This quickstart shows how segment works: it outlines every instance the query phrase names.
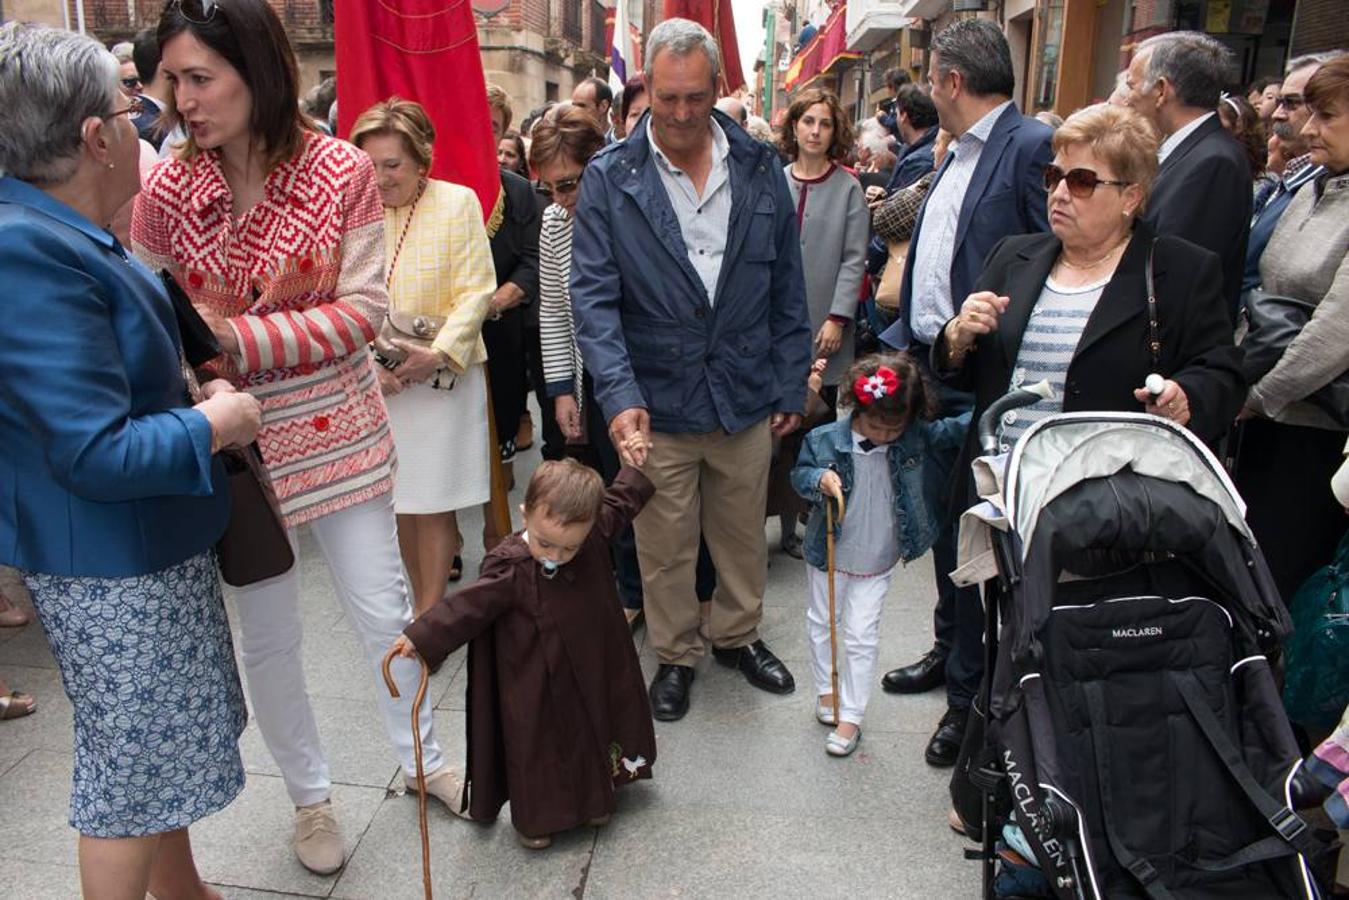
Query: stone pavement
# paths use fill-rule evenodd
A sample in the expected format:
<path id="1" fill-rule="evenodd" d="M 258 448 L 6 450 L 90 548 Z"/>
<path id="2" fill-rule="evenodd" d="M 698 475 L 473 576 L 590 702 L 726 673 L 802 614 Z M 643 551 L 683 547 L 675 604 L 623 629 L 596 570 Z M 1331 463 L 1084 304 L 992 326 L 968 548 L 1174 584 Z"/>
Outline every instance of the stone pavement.
<path id="1" fill-rule="evenodd" d="M 777 524 L 768 525 L 772 559 L 762 636 L 795 674 L 799 689 L 786 697 L 763 693 L 708 657 L 698 665 L 690 714 L 679 723 L 655 723 L 660 752 L 654 780 L 620 790 L 618 812 L 609 826 L 561 835 L 547 852 L 530 852 L 517 846 L 506 809 L 495 824 L 468 823 L 431 804 L 432 865 L 437 897 L 645 898 L 650 897 L 813 897 L 970 898 L 978 896 L 978 866 L 961 858 L 962 841 L 946 827 L 947 776 L 922 762 L 924 744 L 944 708 L 943 696 L 897 697 L 875 690 L 859 749 L 851 759 L 833 759 L 822 748 L 827 729 L 815 722 L 806 647 L 804 564 L 776 550 Z M 306 533 L 301 552 L 306 676 L 335 781 L 333 797 L 351 853 L 345 869 L 329 878 L 311 875 L 296 862 L 289 848 L 292 813 L 281 779 L 253 724 L 242 739 L 248 787 L 229 808 L 193 827 L 193 843 L 202 874 L 232 900 L 286 897 L 413 898 L 422 896 L 415 796 L 402 793 L 398 770 L 374 709 L 376 682 L 334 597 L 323 561 Z M 38 625 L 0 631 L 0 678 L 36 696 L 39 712 L 25 719 L 0 723 L 0 899 L 72 898 L 79 896 L 74 834 L 66 822 L 71 763 L 71 711 Z M 896 572 L 883 622 L 880 667 L 906 663 L 931 646 L 931 558 Z M 431 680 L 438 734 L 449 758 L 463 760 L 465 675 L 462 649 Z M 467 540 L 466 572 L 478 570 L 481 517 L 475 512 L 460 516 Z M 517 461 L 516 507 L 538 455 L 532 449 Z M 656 668 L 641 631 L 637 638 L 647 678 Z"/>

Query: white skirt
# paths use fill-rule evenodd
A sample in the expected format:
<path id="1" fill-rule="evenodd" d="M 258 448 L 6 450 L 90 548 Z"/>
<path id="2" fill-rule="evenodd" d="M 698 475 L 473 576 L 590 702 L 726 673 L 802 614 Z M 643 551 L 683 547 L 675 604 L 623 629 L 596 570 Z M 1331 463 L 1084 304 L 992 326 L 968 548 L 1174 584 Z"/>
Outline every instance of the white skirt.
<path id="1" fill-rule="evenodd" d="M 426 384 L 415 384 L 385 399 L 398 461 L 393 493 L 394 509 L 397 514 L 428 514 L 455 511 L 487 502 L 490 496 L 490 470 L 487 385 L 484 366 L 479 363 L 457 377 L 452 390 L 435 389 Z"/>

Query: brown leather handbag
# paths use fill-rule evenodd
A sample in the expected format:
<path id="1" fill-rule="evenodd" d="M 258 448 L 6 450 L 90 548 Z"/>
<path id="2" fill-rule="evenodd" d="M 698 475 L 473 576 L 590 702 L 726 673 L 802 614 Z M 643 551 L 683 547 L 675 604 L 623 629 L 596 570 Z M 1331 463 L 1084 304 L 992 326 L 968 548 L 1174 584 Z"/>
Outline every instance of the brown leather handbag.
<path id="1" fill-rule="evenodd" d="M 281 575 L 293 568 L 295 556 L 275 492 L 255 441 L 246 446 L 225 448 L 219 454 L 227 472 L 232 503 L 230 521 L 215 548 L 223 581 L 232 586 L 243 587 Z"/>
<path id="2" fill-rule="evenodd" d="M 284 574 L 294 566 L 295 556 L 277 498 L 257 444 L 253 442 L 243 447 L 226 447 L 218 452 L 228 476 L 231 499 L 231 515 L 225 531 L 215 546 L 222 579 L 231 586 L 242 587 Z M 181 360 L 184 378 L 193 402 L 200 402 L 203 396 L 194 370 L 218 356 L 221 351 L 210 329 L 196 312 L 186 294 L 167 270 L 161 270 L 161 278 L 172 302 L 179 326 Z"/>

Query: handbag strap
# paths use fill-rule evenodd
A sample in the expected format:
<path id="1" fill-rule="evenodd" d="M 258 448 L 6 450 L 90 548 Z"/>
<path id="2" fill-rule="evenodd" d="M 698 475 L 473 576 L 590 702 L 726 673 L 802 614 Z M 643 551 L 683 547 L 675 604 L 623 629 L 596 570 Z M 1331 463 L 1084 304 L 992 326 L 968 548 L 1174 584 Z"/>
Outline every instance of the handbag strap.
<path id="1" fill-rule="evenodd" d="M 1149 249 L 1145 265 L 1145 277 L 1147 294 L 1148 326 L 1149 333 L 1148 344 L 1153 371 L 1157 370 L 1160 362 L 1161 348 L 1154 281 L 1154 268 L 1153 263 L 1156 240 L 1154 237 Z"/>
<path id="2" fill-rule="evenodd" d="M 416 196 L 412 202 L 408 217 L 402 229 L 393 254 L 389 262 L 386 278 L 386 292 L 391 285 L 394 272 L 416 211 L 417 206 L 425 191 L 427 182 L 422 180 Z"/>

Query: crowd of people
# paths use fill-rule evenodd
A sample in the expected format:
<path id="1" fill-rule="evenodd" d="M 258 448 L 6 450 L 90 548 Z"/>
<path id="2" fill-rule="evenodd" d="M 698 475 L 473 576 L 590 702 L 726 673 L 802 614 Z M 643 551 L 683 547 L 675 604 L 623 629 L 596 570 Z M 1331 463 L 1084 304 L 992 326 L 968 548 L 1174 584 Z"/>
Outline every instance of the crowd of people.
<path id="1" fill-rule="evenodd" d="M 256 443 L 291 541 L 301 525 L 313 534 L 374 680 L 392 647 L 399 700 L 378 689 L 380 717 L 407 783 L 466 819 L 493 820 L 507 796 L 522 845 L 541 850 L 558 830 L 608 822 L 616 786 L 651 775 L 657 752 L 650 721 L 675 722 L 690 712 L 696 663 L 707 653 L 766 692 L 792 693 L 796 678 L 761 637 L 772 518 L 779 552 L 807 567 L 812 706 L 832 757 L 857 748 L 880 652 L 879 619 L 896 564 L 934 554 L 932 649 L 878 679 L 893 694 L 945 690 L 947 706 L 924 752 L 930 766 L 954 766 L 984 669 L 979 590 L 955 585 L 957 514 L 973 501 L 974 420 L 1009 389 L 1048 380 L 1055 396 L 1002 418 L 996 435 L 1004 451 L 1039 420 L 1064 411 L 1143 411 L 1181 424 L 1226 457 L 1277 586 L 1286 600 L 1333 554 L 1347 523 L 1328 486 L 1349 438 L 1349 177 L 1349 53 L 1304 56 L 1242 93 L 1231 51 L 1207 34 L 1175 31 L 1140 42 L 1111 99 L 1059 116 L 1018 110 L 1010 47 L 994 21 L 965 19 L 934 35 L 921 84 L 891 72 L 888 101 L 859 123 L 828 89 L 799 91 L 776 132 L 735 97 L 720 97 L 717 42 L 697 23 L 671 18 L 651 30 L 643 73 L 615 92 L 599 77 L 517 122 L 512 97 L 487 84 L 503 201 L 487 216 L 472 189 L 429 177 L 438 131 L 415 97 L 391 97 L 360 113 L 349 135 L 335 137 L 331 84 L 301 98 L 295 57 L 280 20 L 264 0 L 180 0 L 120 58 L 84 35 L 15 23 L 0 28 L 0 269 L 14 282 L 0 332 L 0 434 L 10 466 L 0 484 L 2 591 L 30 593 L 76 712 L 71 812 L 86 897 L 211 896 L 193 864 L 188 827 L 234 800 L 244 783 L 237 742 L 250 707 L 295 808 L 294 854 L 312 872 L 336 872 L 347 852 L 302 668 L 298 570 L 234 589 L 243 677 L 239 678 L 212 548 L 231 514 L 222 448 Z M 428 704 L 411 727 L 418 659 L 432 665 L 471 640 L 468 771 L 441 753 Z M 1239 346 L 1252 311 L 1270 294 L 1296 298 L 1308 311 L 1279 358 L 1257 372 Z M 513 458 L 538 441 L 545 462 L 529 481 L 518 535 L 491 516 L 495 472 L 509 485 Z M 180 288 L 222 352 L 196 371 L 187 364 L 171 295 Z M 444 598 L 464 573 L 459 510 L 487 509 L 482 574 Z M 658 666 L 645 686 L 628 633 L 643 625 Z M 33 714 L 33 699 L 0 683 L 0 720 Z M 28 615 L 0 593 L 0 627 L 22 627 Z M 831 678 L 830 632 L 838 630 L 840 679 Z"/>

